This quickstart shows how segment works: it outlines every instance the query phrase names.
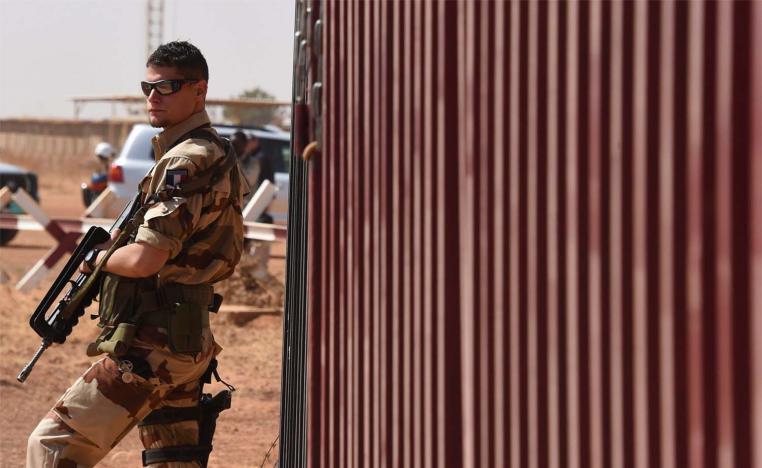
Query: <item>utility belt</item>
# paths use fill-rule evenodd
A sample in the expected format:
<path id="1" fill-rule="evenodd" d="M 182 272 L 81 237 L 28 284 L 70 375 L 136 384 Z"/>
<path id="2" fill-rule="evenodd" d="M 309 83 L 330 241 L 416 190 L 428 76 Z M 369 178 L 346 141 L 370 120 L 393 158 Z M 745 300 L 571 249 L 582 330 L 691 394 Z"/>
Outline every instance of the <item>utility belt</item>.
<path id="1" fill-rule="evenodd" d="M 203 329 L 209 327 L 209 313 L 218 311 L 222 301 L 222 296 L 214 294 L 212 286 L 204 284 L 190 285 L 171 283 L 156 287 L 156 277 L 133 279 L 107 273 L 103 278 L 100 291 L 99 320 L 98 326 L 104 329 L 95 341 L 87 346 L 87 355 L 94 356 L 105 353 L 117 357 L 124 356 L 134 340 L 138 328 L 147 325 L 167 329 L 168 345 L 173 352 L 185 354 L 195 354 L 201 351 Z"/>

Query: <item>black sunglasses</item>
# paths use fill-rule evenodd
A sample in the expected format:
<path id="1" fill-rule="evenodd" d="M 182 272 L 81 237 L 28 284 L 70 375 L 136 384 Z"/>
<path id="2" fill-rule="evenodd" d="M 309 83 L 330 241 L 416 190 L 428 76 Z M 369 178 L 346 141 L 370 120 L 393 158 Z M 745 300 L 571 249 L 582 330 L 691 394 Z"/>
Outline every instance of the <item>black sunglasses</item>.
<path id="1" fill-rule="evenodd" d="M 154 82 L 141 81 L 141 88 L 144 95 L 148 97 L 154 88 L 157 92 L 157 93 L 164 96 L 173 94 L 179 91 L 184 83 L 194 83 L 201 80 L 195 79 L 177 79 L 175 80 L 162 80 Z"/>

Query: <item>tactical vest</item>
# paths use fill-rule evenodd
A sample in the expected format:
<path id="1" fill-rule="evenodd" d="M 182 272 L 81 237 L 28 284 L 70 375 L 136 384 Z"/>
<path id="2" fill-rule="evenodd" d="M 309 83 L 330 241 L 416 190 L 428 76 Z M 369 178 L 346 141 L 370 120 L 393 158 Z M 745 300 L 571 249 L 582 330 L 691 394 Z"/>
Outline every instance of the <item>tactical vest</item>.
<path id="1" fill-rule="evenodd" d="M 95 341 L 88 345 L 87 354 L 93 356 L 105 353 L 117 357 L 124 356 L 134 340 L 138 327 L 145 325 L 153 325 L 167 330 L 169 348 L 178 353 L 193 354 L 201 351 L 202 329 L 209 326 L 209 312 L 217 312 L 223 297 L 214 293 L 211 284 L 189 285 L 174 283 L 166 284 L 159 287 L 157 274 L 146 278 L 129 278 L 104 272 L 100 290 L 99 313 L 91 318 L 99 318 L 98 326 L 104 329 Z M 155 203 L 178 197 L 186 198 L 206 191 L 227 175 L 231 178 L 231 203 L 237 205 L 241 187 L 237 168 L 237 156 L 230 142 L 217 136 L 206 127 L 200 127 L 181 137 L 175 145 L 190 138 L 202 138 L 220 146 L 225 152 L 225 157 L 221 158 L 206 169 L 197 173 L 188 181 L 179 186 L 169 186 L 151 195 L 140 193 L 141 205 L 119 236 L 128 236 L 127 244 L 133 242 L 138 228 L 143 222 L 146 211 Z M 113 252 L 110 248 L 100 264 L 104 264 Z"/>

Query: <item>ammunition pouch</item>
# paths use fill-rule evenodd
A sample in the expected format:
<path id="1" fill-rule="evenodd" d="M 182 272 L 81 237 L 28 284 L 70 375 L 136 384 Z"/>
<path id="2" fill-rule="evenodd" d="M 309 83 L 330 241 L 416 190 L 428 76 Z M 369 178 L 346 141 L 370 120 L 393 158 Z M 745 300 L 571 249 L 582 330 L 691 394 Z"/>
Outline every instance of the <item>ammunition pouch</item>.
<path id="1" fill-rule="evenodd" d="M 87 347 L 87 355 L 94 356 L 104 353 L 117 357 L 123 356 L 132 344 L 138 327 L 145 325 L 153 325 L 167 330 L 169 347 L 174 352 L 186 354 L 195 354 L 201 351 L 202 345 L 201 338 L 203 329 L 209 326 L 209 312 L 216 312 L 222 301 L 222 296 L 213 293 L 213 288 L 208 285 L 187 285 L 171 283 L 156 289 L 155 278 L 132 279 L 106 274 L 101 289 L 101 300 L 99 310 L 100 321 L 98 326 L 104 329 L 97 339 Z"/>
<path id="2" fill-rule="evenodd" d="M 203 382 L 210 383 L 212 372 L 218 380 L 226 384 L 229 389 L 221 391 L 214 396 L 203 392 L 203 384 L 198 405 L 193 407 L 167 407 L 155 410 L 139 423 L 139 427 L 151 425 L 162 425 L 197 419 L 199 428 L 198 445 L 190 445 L 172 446 L 154 449 L 147 449 L 142 452 L 142 458 L 143 466 L 160 463 L 179 461 L 198 461 L 203 468 L 207 466 L 209 456 L 213 448 L 212 443 L 218 417 L 221 412 L 231 407 L 233 387 L 221 380 L 216 370 L 217 363 L 216 359 L 212 359 L 206 373 L 202 378 Z"/>
<path id="3" fill-rule="evenodd" d="M 156 277 L 142 278 L 128 278 L 108 273 L 104 273 L 100 290 L 100 299 L 98 312 L 99 320 L 98 326 L 102 328 L 108 326 L 114 326 L 122 322 L 130 321 L 138 311 L 141 301 L 142 292 L 156 288 Z"/>
<path id="4" fill-rule="evenodd" d="M 135 336 L 141 315 L 140 304 L 142 291 L 155 288 L 155 277 L 133 279 L 112 274 L 105 273 L 101 282 L 98 315 L 99 321 L 98 326 L 103 330 L 95 341 L 89 344 L 87 348 L 87 355 L 91 357 L 106 353 L 119 358 L 124 355 L 132 344 Z"/>
<path id="5" fill-rule="evenodd" d="M 94 347 L 88 346 L 87 355 L 94 356 L 102 353 L 106 353 L 120 358 L 126 354 L 134 339 L 137 328 L 135 324 L 127 322 L 122 322 L 115 327 L 107 326 L 105 331 L 109 332 L 108 339 L 94 345 Z"/>
<path id="6" fill-rule="evenodd" d="M 209 313 L 210 305 L 214 304 L 212 287 L 208 285 L 194 285 L 168 284 L 156 290 L 144 292 L 141 296 L 141 307 L 143 314 L 141 324 L 152 325 L 167 329 L 169 347 L 174 353 L 193 354 L 200 352 L 202 347 L 201 337 L 203 328 L 209 327 Z"/>

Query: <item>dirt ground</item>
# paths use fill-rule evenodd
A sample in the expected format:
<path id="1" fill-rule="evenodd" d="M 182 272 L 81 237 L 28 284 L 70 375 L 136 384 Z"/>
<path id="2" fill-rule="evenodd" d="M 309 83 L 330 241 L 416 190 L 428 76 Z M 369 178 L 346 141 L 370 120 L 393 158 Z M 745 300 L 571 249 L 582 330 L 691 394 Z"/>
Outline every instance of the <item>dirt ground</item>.
<path id="1" fill-rule="evenodd" d="M 20 385 L 15 378 L 40 345 L 40 339 L 28 325 L 28 319 L 65 261 L 61 260 L 35 290 L 25 294 L 15 290 L 15 284 L 54 244 L 46 232 L 23 231 L 8 245 L 0 248 L 0 352 L 3 357 L 0 361 L 0 467 L 24 467 L 27 436 L 63 392 L 93 361 L 85 355 L 85 346 L 99 331 L 92 320 L 83 320 L 64 344 L 54 346 L 47 350 L 26 382 Z M 246 320 L 222 312 L 212 315 L 212 327 L 217 340 L 225 349 L 219 357 L 221 377 L 238 388 L 233 397 L 233 408 L 222 413 L 218 421 L 210 467 L 259 467 L 278 433 L 282 320 L 279 314 L 258 316 Z M 263 282 L 254 281 L 248 272 L 252 267 L 250 258 L 244 258 L 238 273 L 216 289 L 226 292 L 225 305 L 282 307 L 285 270 L 285 244 L 274 244 L 272 250 L 273 258 L 267 266 L 272 277 Z M 79 193 L 79 183 L 89 175 L 87 163 L 74 163 L 69 174 L 47 173 L 32 161 L 17 161 L 5 154 L 2 159 L 38 171 L 42 209 L 52 217 L 79 217 L 83 210 Z M 100 463 L 99 467 L 140 467 L 140 442 L 134 430 Z M 264 466 L 272 466 L 278 451 L 276 444 Z M 204 390 L 215 392 L 223 387 L 217 384 Z"/>

